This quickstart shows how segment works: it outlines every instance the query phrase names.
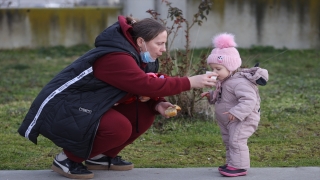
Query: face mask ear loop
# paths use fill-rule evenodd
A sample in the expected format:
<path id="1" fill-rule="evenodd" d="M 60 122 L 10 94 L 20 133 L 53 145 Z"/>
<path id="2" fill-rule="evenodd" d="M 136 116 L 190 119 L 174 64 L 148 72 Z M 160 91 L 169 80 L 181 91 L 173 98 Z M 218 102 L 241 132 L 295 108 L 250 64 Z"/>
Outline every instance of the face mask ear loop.
<path id="1" fill-rule="evenodd" d="M 144 45 L 146 49 L 146 53 L 148 51 L 147 48 L 145 41 L 143 40 Z"/>

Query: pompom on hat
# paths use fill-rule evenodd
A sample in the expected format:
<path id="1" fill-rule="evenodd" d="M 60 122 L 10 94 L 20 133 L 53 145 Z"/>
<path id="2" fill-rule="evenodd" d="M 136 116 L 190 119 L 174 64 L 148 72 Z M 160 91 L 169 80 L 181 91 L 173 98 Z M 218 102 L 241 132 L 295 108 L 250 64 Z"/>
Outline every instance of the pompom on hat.
<path id="1" fill-rule="evenodd" d="M 234 35 L 232 34 L 227 33 L 223 33 L 218 35 L 213 38 L 213 44 L 215 48 L 213 49 L 211 53 L 207 59 L 207 64 L 216 63 L 216 64 L 220 64 L 224 66 L 230 71 L 234 71 L 241 66 L 242 61 L 241 60 L 240 55 L 237 49 L 235 48 L 237 45 L 234 40 Z"/>

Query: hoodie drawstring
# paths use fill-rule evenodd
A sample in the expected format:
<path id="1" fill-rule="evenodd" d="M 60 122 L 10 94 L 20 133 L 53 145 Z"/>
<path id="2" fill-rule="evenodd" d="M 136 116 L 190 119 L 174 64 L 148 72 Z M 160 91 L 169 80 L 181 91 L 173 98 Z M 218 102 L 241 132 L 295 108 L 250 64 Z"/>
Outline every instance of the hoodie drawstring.
<path id="1" fill-rule="evenodd" d="M 138 113 L 139 113 L 138 110 L 139 98 L 140 97 L 136 96 L 136 132 L 139 133 L 139 122 L 138 118 L 139 120 L 139 116 Z"/>

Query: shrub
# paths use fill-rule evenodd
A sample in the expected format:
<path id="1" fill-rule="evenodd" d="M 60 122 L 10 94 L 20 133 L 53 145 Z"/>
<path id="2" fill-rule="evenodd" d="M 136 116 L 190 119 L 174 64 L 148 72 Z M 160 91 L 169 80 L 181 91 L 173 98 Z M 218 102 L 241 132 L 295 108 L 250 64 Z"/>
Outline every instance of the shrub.
<path id="1" fill-rule="evenodd" d="M 196 25 L 201 26 L 204 19 L 206 20 L 212 5 L 211 1 L 207 0 L 201 1 L 198 7 L 198 12 L 193 15 L 193 19 L 190 21 L 184 18 L 182 10 L 176 7 L 173 7 L 171 2 L 164 0 L 163 1 L 168 7 L 168 13 L 167 17 L 171 20 L 169 23 L 168 19 L 163 19 L 159 18 L 159 14 L 154 10 L 149 10 L 147 11 L 153 18 L 162 22 L 168 29 L 168 36 L 172 35 L 172 39 L 167 41 L 167 52 L 160 58 L 160 68 L 161 72 L 171 76 L 176 76 L 180 77 L 185 76 L 190 76 L 198 74 L 204 74 L 207 68 L 206 61 L 207 54 L 201 54 L 196 60 L 192 55 L 192 51 L 190 47 L 191 43 L 190 36 L 190 29 Z M 192 90 L 178 94 L 173 96 L 167 97 L 170 102 L 177 104 L 182 107 L 181 115 L 184 117 L 193 117 L 195 114 L 195 104 L 199 99 L 202 89 L 192 89 Z M 172 49 L 172 45 L 179 32 L 182 29 L 184 29 L 186 46 L 185 44 L 184 49 L 174 50 Z M 193 63 L 196 61 L 197 63 Z"/>

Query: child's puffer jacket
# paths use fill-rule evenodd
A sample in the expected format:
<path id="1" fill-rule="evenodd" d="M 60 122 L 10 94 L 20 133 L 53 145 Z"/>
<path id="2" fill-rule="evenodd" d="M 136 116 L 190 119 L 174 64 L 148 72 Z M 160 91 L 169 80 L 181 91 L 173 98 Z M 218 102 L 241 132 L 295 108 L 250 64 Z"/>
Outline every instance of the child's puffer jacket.
<path id="1" fill-rule="evenodd" d="M 238 120 L 242 121 L 249 117 L 258 120 L 260 119 L 260 98 L 258 89 L 257 85 L 266 85 L 268 78 L 268 70 L 257 67 L 255 67 L 248 69 L 243 69 L 236 73 L 231 77 L 223 81 L 219 90 L 218 88 L 218 94 L 216 99 L 211 99 L 214 91 L 210 91 L 210 97 L 209 101 L 211 104 L 215 103 L 215 115 L 218 120 L 223 121 L 228 121 L 228 116 L 222 113 L 228 112 L 235 116 Z"/>

